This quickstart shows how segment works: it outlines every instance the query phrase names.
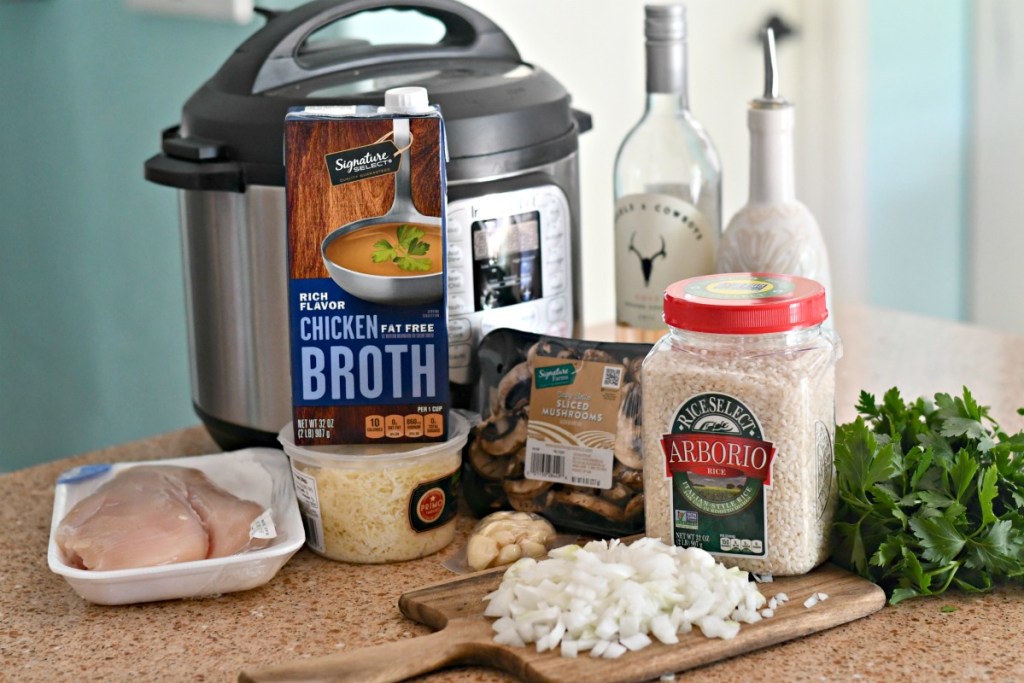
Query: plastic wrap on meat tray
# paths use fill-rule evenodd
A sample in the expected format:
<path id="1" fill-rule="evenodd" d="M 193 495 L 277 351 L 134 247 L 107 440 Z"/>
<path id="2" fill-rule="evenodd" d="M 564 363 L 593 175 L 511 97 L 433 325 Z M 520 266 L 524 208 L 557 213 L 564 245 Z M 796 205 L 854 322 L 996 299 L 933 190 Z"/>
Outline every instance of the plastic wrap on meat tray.
<path id="1" fill-rule="evenodd" d="M 497 509 L 511 509 L 543 515 L 559 528 L 604 536 L 616 536 L 638 533 L 644 529 L 641 420 L 641 364 L 651 346 L 647 344 L 597 342 L 560 338 L 501 328 L 486 335 L 479 347 L 480 374 L 475 402 L 484 419 L 473 431 L 464 461 L 464 493 L 471 508 L 479 517 Z"/>

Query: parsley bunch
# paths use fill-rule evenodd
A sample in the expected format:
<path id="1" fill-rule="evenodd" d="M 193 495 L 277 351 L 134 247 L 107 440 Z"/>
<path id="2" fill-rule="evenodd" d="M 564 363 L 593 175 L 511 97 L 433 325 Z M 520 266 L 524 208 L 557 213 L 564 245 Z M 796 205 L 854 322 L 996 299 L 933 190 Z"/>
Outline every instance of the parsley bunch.
<path id="1" fill-rule="evenodd" d="M 386 239 L 378 240 L 373 246 L 374 250 L 371 255 L 373 262 L 378 263 L 386 261 L 393 261 L 401 270 L 410 271 L 429 271 L 431 267 L 431 258 L 425 258 L 430 246 L 427 242 L 421 241 L 425 234 L 423 230 L 408 224 L 402 224 L 397 229 L 397 244 L 393 245 Z"/>
<path id="2" fill-rule="evenodd" d="M 987 407 L 979 406 L 965 386 L 962 397 L 936 393 L 934 403 L 921 398 L 905 404 L 896 387 L 887 391 L 880 405 L 871 394 L 861 392 L 856 421 L 837 427 L 835 449 L 839 499 L 832 539 L 832 560 L 883 586 L 890 595 L 890 605 L 912 597 L 940 594 L 952 585 L 971 592 L 989 591 L 997 580 L 1024 577 L 1024 431 L 1008 436 L 989 415 Z"/>

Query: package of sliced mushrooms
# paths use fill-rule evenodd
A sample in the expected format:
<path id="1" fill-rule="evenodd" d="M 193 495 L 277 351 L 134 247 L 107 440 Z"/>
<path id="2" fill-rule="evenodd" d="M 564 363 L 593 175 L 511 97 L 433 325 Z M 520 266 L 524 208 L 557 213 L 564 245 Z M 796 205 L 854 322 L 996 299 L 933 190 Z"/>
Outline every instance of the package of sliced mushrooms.
<path id="1" fill-rule="evenodd" d="M 502 509 L 540 514 L 561 530 L 604 536 L 620 536 L 642 532 L 644 525 L 640 369 L 650 344 L 597 342 L 546 336 L 512 329 L 496 329 L 483 338 L 478 351 L 480 370 L 475 404 L 483 419 L 472 432 L 463 465 L 463 494 L 477 517 Z"/>

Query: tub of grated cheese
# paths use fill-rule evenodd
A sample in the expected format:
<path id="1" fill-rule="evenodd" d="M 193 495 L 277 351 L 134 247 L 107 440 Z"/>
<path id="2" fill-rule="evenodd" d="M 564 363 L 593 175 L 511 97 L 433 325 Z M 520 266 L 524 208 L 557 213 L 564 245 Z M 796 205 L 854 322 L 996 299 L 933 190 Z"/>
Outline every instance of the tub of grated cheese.
<path id="1" fill-rule="evenodd" d="M 281 431 L 278 438 L 291 462 L 293 479 L 309 547 L 317 553 L 334 560 L 356 563 L 382 563 L 415 559 L 441 550 L 454 539 L 462 449 L 468 437 L 469 424 L 453 410 L 450 414 L 450 437 L 446 442 L 429 444 L 366 444 L 306 447 L 295 445 L 291 423 Z"/>

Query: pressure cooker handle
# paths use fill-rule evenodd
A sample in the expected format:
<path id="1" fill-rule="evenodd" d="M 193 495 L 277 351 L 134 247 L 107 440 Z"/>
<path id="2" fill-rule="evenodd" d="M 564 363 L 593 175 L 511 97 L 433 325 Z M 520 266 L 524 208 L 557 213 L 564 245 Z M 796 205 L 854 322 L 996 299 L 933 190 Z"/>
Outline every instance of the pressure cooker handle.
<path id="1" fill-rule="evenodd" d="M 492 58 L 519 61 L 519 52 L 501 29 L 484 15 L 454 0 L 316 0 L 285 13 L 275 15 L 266 26 L 240 47 L 236 55 L 244 53 L 250 58 L 265 55 L 252 84 L 251 93 L 255 94 L 320 75 L 389 62 L 437 58 Z M 334 22 L 361 12 L 376 9 L 414 10 L 443 22 L 446 30 L 444 38 L 437 44 L 362 46 L 358 49 L 339 52 L 337 61 L 304 64 L 299 52 L 308 38 L 316 31 Z"/>

